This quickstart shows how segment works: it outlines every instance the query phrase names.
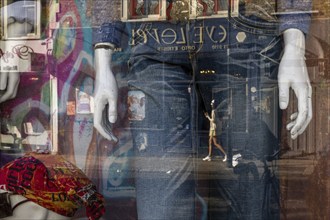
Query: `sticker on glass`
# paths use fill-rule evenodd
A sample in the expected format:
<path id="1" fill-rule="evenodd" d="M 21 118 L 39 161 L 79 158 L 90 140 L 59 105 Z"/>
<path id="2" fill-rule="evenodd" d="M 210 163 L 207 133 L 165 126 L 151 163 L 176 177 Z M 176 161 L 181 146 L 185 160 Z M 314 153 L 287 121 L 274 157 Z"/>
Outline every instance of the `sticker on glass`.
<path id="1" fill-rule="evenodd" d="M 142 120 L 145 118 L 145 95 L 143 92 L 139 91 L 129 91 L 128 94 L 128 101 L 127 99 L 128 105 L 128 114 L 129 120 L 141 121 Z"/>

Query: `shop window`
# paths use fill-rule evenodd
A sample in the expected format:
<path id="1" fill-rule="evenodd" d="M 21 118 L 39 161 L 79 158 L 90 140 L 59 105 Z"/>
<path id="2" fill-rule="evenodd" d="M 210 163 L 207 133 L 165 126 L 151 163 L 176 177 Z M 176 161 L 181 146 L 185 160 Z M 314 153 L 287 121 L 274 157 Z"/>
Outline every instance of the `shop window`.
<path id="1" fill-rule="evenodd" d="M 40 0 L 3 0 L 2 3 L 3 6 L 1 12 L 3 32 L 3 39 L 36 39 L 40 38 L 41 26 L 40 22 L 41 6 Z"/>
<path id="2" fill-rule="evenodd" d="M 239 0 L 233 0 L 230 1 L 226 0 L 122 0 L 122 20 L 126 21 L 149 20 L 149 21 L 154 20 L 184 20 L 200 18 L 223 17 L 227 17 L 229 12 L 231 16 L 238 16 L 238 10 Z"/>
<path id="3" fill-rule="evenodd" d="M 164 20 L 166 19 L 166 0 L 122 0 L 122 4 L 123 20 L 135 20 L 140 19 L 159 20 Z"/>
<path id="4" fill-rule="evenodd" d="M 204 18 L 213 17 L 228 17 L 229 12 L 231 17 L 232 16 L 236 17 L 238 14 L 238 9 L 239 1 L 237 0 L 230 0 L 232 1 L 224 0 L 197 0 L 197 4 L 196 7 L 192 7 L 192 14 L 190 17 Z"/>

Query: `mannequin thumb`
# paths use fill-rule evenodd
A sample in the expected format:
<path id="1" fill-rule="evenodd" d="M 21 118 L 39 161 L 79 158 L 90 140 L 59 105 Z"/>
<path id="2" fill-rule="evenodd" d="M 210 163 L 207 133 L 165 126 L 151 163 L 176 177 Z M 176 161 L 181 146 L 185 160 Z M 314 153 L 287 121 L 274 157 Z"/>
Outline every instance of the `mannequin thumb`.
<path id="1" fill-rule="evenodd" d="M 283 83 L 282 85 L 279 85 L 279 101 L 280 109 L 282 109 L 282 110 L 287 108 L 289 103 L 289 88 L 288 84 L 284 83 L 286 84 Z"/>
<path id="2" fill-rule="evenodd" d="M 110 122 L 111 123 L 115 123 L 117 119 L 117 100 L 112 100 L 110 101 L 109 102 L 108 117 L 108 118 Z"/>

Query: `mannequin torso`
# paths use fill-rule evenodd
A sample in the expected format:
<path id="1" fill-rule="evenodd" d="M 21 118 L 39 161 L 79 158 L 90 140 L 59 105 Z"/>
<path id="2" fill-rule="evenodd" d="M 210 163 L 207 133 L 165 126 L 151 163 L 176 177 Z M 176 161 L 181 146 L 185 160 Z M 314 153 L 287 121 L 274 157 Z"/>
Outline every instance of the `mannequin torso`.
<path id="1" fill-rule="evenodd" d="M 18 219 L 33 220 L 67 220 L 71 218 L 64 216 L 63 216 L 42 207 L 37 204 L 30 201 L 25 202 L 21 204 L 18 203 L 20 203 L 27 200 L 26 198 L 20 195 L 15 194 L 10 196 L 10 199 L 12 208 L 16 206 L 13 211 L 13 215 L 9 217 L 3 218 L 1 219 L 4 220 L 14 220 Z M 4 193 L 7 191 L 1 190 L 0 189 L 0 193 Z M 20 204 L 17 206 L 15 205 Z"/>

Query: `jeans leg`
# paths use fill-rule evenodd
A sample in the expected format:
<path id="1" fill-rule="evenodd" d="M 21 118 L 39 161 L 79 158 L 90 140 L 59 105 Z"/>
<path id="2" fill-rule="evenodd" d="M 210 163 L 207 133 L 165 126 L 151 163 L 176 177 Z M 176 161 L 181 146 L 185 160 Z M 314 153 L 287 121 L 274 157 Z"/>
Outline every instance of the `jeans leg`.
<path id="1" fill-rule="evenodd" d="M 229 154 L 228 167 L 221 164 L 221 168 L 217 172 L 215 180 L 210 180 L 210 186 L 217 188 L 217 192 L 213 192 L 212 196 L 220 196 L 227 204 L 227 211 L 215 214 L 209 213 L 210 217 L 225 219 L 263 219 L 262 201 L 264 196 L 263 191 L 267 183 L 261 179 L 264 170 L 260 161 L 264 156 L 274 153 L 278 148 L 278 111 L 277 103 L 278 97 L 276 76 L 278 63 L 273 61 L 279 60 L 280 48 L 271 48 L 272 36 L 262 38 L 265 42 L 254 40 L 238 48 L 230 49 L 225 53 L 219 53 L 201 54 L 198 60 L 199 68 L 196 76 L 200 91 L 206 106 L 208 107 L 211 100 L 215 98 L 216 119 L 219 129 L 217 133 L 224 148 Z M 249 160 L 248 166 L 243 169 L 236 169 L 232 168 L 231 156 L 240 153 L 244 159 Z M 273 213 L 273 219 L 278 218 L 279 214 L 278 210 Z M 214 210 L 216 204 L 212 203 L 209 210 Z M 206 75 L 204 69 L 210 70 Z M 266 55 L 259 52 L 267 51 Z"/>
<path id="2" fill-rule="evenodd" d="M 132 78 L 129 82 L 129 107 L 131 128 L 135 153 L 135 175 L 138 219 L 194 219 L 195 185 L 192 152 L 191 129 L 191 95 L 188 90 L 190 78 L 185 69 L 178 65 L 168 65 L 164 63 L 154 61 L 147 58 L 140 58 L 134 60 L 131 70 Z M 135 106 L 136 101 L 141 105 Z"/>

